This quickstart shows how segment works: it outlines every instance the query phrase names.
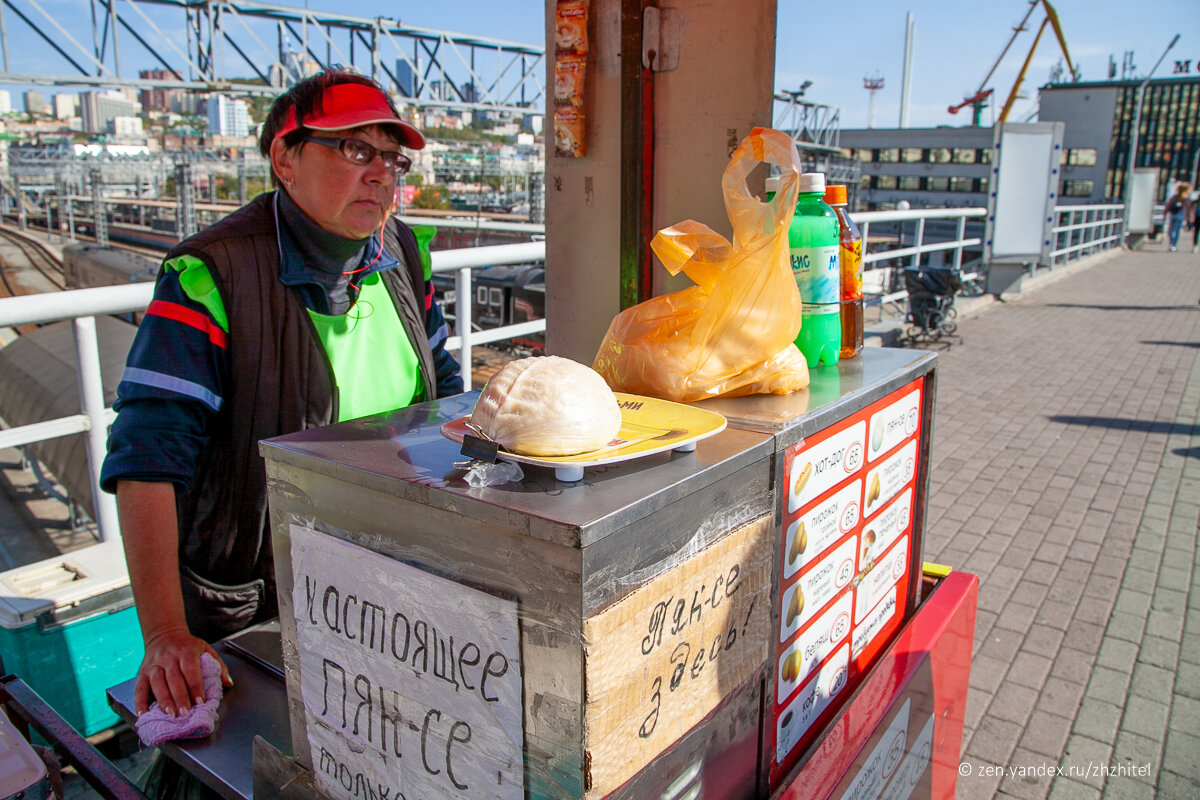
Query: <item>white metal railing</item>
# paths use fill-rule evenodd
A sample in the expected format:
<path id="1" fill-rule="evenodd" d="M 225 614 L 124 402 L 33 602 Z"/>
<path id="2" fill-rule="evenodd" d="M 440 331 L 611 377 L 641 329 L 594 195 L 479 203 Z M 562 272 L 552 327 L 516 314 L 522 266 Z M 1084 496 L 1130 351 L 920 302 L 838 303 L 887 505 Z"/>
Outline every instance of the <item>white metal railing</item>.
<path id="1" fill-rule="evenodd" d="M 97 523 L 101 540 L 119 537 L 115 501 L 98 487 L 99 470 L 105 453 L 105 433 L 114 413 L 104 406 L 95 325 L 95 316 L 144 311 L 152 298 L 153 285 L 149 282 L 0 299 L 0 327 L 48 323 L 68 319 L 74 320 L 82 410 L 80 414 L 0 431 L 0 448 L 15 447 L 80 432 L 85 432 Z M 481 331 L 471 331 L 472 269 L 478 267 L 545 262 L 545 241 L 432 252 L 432 270 L 437 273 L 455 272 L 456 331 L 447 341 L 447 349 L 458 351 L 465 388 L 471 388 L 471 351 L 474 346 L 545 331 L 544 318 Z M 981 239 L 965 237 L 966 220 L 986 216 L 986 208 L 963 208 L 870 212 L 851 214 L 867 243 L 871 224 L 916 221 L 916 233 L 909 245 L 864 254 L 864 268 L 871 271 L 881 261 L 910 258 L 912 265 L 918 265 L 924 253 L 954 250 L 953 265 L 962 268 L 964 249 L 981 245 Z M 1077 256 L 1119 244 L 1123 205 L 1105 206 L 1059 206 L 1055 211 L 1067 215 L 1067 222 L 1053 229 L 1057 235 L 1069 237 L 1067 243 L 1052 253 L 1052 258 Z M 925 222 L 929 220 L 957 221 L 955 239 L 926 243 Z M 883 305 L 896 305 L 908 295 L 902 291 L 883 295 L 877 299 Z M 972 273 L 962 275 L 965 283 L 978 277 Z"/>
<path id="2" fill-rule="evenodd" d="M 1052 230 L 1055 236 L 1055 249 L 1050 254 L 1050 268 L 1061 265 L 1105 249 L 1121 245 L 1124 235 L 1124 204 L 1061 205 L 1054 208 L 1057 225 Z"/>
<path id="3" fill-rule="evenodd" d="M 112 409 L 105 407 L 95 323 L 95 316 L 145 311 L 152 299 L 153 283 L 138 283 L 116 286 L 72 290 L 0 299 L 0 328 L 49 323 L 70 319 L 74 320 L 78 371 L 82 413 L 58 419 L 0 430 L 0 448 L 17 447 L 80 432 L 86 433 L 86 445 L 94 502 L 94 516 L 101 542 L 120 537 L 115 498 L 99 489 L 98 477 L 106 450 L 106 431 L 113 417 Z M 457 320 L 467 323 L 447 341 L 447 349 L 458 350 L 465 386 L 471 388 L 471 346 L 546 330 L 544 319 L 478 332 L 470 332 L 472 286 L 472 267 L 545 261 L 545 242 L 492 246 L 431 253 L 434 272 L 456 272 Z"/>
<path id="4" fill-rule="evenodd" d="M 911 266 L 919 266 L 922 254 L 953 250 L 953 267 L 960 270 L 963 266 L 963 251 L 967 248 L 981 246 L 982 241 L 979 237 L 966 238 L 967 219 L 986 217 L 987 209 L 979 207 L 899 210 L 854 213 L 850 216 L 860 229 L 864 244 L 863 266 L 865 276 L 872 271 L 881 269 L 878 262 L 909 258 Z M 916 222 L 911 245 L 866 253 L 871 223 Z M 927 243 L 925 222 L 929 220 L 944 220 L 956 222 L 956 233 L 953 239 Z M 906 289 L 889 293 L 882 291 L 873 301 L 897 314 L 906 313 L 900 303 L 908 297 Z M 971 272 L 961 275 L 965 284 L 980 278 L 978 274 Z M 886 281 L 880 281 L 881 288 L 886 289 Z"/>

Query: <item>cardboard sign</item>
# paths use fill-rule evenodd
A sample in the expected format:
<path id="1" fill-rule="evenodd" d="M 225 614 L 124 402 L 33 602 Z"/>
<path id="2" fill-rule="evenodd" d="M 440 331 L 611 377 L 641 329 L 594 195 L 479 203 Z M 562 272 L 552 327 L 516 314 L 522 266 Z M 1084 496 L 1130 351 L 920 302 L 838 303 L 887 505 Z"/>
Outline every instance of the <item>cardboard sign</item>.
<path id="1" fill-rule="evenodd" d="M 586 697 L 585 720 L 591 778 L 586 797 L 602 797 L 618 787 L 683 735 L 767 660 L 770 629 L 771 516 L 765 516 L 736 530 L 584 623 Z"/>
<path id="2" fill-rule="evenodd" d="M 524 795 L 522 678 L 517 605 L 416 568 L 318 531 L 292 524 L 293 603 L 299 653 L 301 693 L 316 782 L 329 798 L 401 797 L 522 799 Z"/>

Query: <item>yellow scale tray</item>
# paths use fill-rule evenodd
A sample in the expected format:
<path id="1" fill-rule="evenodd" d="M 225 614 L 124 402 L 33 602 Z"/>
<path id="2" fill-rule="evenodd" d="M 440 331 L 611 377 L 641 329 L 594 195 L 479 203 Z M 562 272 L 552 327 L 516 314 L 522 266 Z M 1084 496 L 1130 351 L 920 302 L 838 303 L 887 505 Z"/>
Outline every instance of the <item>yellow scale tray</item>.
<path id="1" fill-rule="evenodd" d="M 695 450 L 697 442 L 724 430 L 727 424 L 725 417 L 718 413 L 652 397 L 614 392 L 621 410 L 622 422 L 617 437 L 604 447 L 592 451 L 566 456 L 531 456 L 512 453 L 500 447 L 496 457 L 510 462 L 554 468 L 557 479 L 564 482 L 574 482 L 583 479 L 584 468 L 621 462 L 671 450 L 686 452 Z M 469 415 L 442 424 L 440 429 L 443 436 L 461 444 L 466 434 L 479 435 L 468 426 Z"/>

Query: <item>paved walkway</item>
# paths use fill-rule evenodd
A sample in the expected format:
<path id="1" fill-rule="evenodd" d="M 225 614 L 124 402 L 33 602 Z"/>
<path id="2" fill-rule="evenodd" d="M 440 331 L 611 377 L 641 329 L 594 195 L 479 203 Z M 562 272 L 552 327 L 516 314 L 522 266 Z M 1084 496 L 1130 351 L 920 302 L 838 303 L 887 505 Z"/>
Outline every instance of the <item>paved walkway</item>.
<path id="1" fill-rule="evenodd" d="M 1200 257 L 1150 245 L 1145 251 L 1122 253 L 999 303 L 961 321 L 965 342 L 943 353 L 939 362 L 926 558 L 975 573 L 982 579 L 958 797 L 1200 798 L 1200 575 L 1196 568 L 1200 485 Z"/>

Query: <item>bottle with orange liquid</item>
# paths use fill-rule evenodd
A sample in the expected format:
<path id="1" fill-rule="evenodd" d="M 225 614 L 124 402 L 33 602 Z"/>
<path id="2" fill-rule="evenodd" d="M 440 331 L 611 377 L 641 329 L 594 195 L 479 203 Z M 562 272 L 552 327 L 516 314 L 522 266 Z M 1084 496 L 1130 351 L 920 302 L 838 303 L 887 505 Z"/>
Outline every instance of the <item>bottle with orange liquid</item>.
<path id="1" fill-rule="evenodd" d="M 829 185 L 823 199 L 832 208 L 838 219 L 839 231 L 841 284 L 840 305 L 841 340 L 840 359 L 852 358 L 862 351 L 864 339 L 862 243 L 861 233 L 849 215 L 847 204 L 847 191 L 845 185 Z"/>

